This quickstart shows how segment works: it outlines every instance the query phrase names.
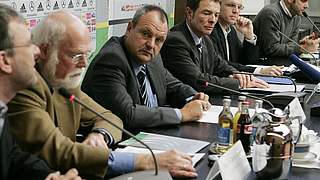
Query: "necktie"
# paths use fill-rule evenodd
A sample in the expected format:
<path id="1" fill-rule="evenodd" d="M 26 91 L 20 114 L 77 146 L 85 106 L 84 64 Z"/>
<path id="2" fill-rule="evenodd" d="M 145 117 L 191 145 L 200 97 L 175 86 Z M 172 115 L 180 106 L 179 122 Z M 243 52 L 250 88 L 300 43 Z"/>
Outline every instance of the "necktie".
<path id="1" fill-rule="evenodd" d="M 140 87 L 140 91 L 143 104 L 149 107 L 151 107 L 151 104 L 149 103 L 148 94 L 147 96 L 146 80 L 146 68 L 145 66 L 141 66 L 141 68 L 138 74 L 137 73 L 137 77 Z"/>
<path id="2" fill-rule="evenodd" d="M 202 47 L 201 43 L 200 43 L 196 45 L 198 52 L 199 56 L 199 60 L 203 59 L 202 58 Z"/>

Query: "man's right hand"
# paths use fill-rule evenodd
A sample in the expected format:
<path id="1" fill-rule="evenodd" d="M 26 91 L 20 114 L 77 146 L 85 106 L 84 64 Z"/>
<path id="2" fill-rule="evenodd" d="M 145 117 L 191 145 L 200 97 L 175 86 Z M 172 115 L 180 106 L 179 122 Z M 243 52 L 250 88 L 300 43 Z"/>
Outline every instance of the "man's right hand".
<path id="1" fill-rule="evenodd" d="M 203 113 L 203 111 L 208 105 L 206 101 L 200 100 L 193 100 L 186 104 L 180 111 L 182 115 L 182 122 L 186 122 L 195 121 L 200 119 Z"/>

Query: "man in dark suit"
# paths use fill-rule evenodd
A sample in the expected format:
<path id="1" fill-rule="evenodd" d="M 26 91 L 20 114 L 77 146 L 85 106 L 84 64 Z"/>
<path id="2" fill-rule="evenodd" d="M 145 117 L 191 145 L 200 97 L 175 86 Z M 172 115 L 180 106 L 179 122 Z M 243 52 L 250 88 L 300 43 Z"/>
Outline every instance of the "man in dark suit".
<path id="1" fill-rule="evenodd" d="M 109 109 L 124 121 L 124 126 L 129 129 L 133 128 L 154 127 L 154 126 L 179 124 L 185 122 L 198 120 L 202 116 L 202 111 L 207 109 L 211 105 L 208 101 L 208 96 L 202 93 L 197 93 L 194 89 L 189 86 L 184 84 L 172 76 L 163 66 L 161 57 L 159 52 L 166 38 L 168 30 L 168 22 L 166 13 L 160 8 L 156 6 L 149 5 L 137 10 L 131 22 L 129 22 L 125 35 L 121 37 L 112 37 L 103 47 L 95 58 L 91 63 L 82 84 L 82 89 L 90 96 L 104 107 Z M 182 107 L 181 109 L 168 107 L 167 105 L 171 105 L 177 107 Z M 142 71 L 144 75 L 141 82 L 141 75 Z"/>
<path id="2" fill-rule="evenodd" d="M 242 0 L 222 0 L 221 3 L 220 13 L 218 21 L 215 25 L 210 37 L 212 39 L 216 52 L 224 59 L 229 61 L 227 62 L 238 70 L 257 74 L 278 75 L 282 75 L 281 68 L 276 66 L 264 67 L 263 68 L 259 67 L 258 68 L 242 65 L 245 64 L 254 64 L 258 61 L 259 57 L 259 48 L 256 44 L 257 36 L 253 32 L 253 26 L 251 20 L 247 18 L 240 16 L 240 10 L 243 10 Z M 243 37 L 243 42 L 241 42 L 237 34 L 237 30 Z"/>
<path id="3" fill-rule="evenodd" d="M 62 180 L 73 179 L 82 179 L 76 175 L 78 174 L 76 169 L 69 170 L 66 175 L 60 176 L 59 173 L 50 173 L 53 172 L 44 161 L 37 156 L 21 150 L 12 137 L 9 127 L 9 122 L 6 115 L 7 109 L 6 105 L 15 95 L 18 91 L 34 84 L 37 82 L 36 72 L 34 66 L 35 63 L 34 56 L 39 55 L 39 51 L 38 47 L 31 43 L 31 36 L 25 23 L 25 19 L 12 9 L 6 5 L 0 4 L 0 88 L 0 166 L 0 180 L 15 179 L 45 179 L 49 180 L 58 179 Z"/>
<path id="4" fill-rule="evenodd" d="M 203 91 L 203 85 L 198 83 L 199 80 L 204 80 L 219 85 L 237 90 L 241 87 L 268 87 L 268 84 L 253 77 L 248 75 L 234 74 L 237 70 L 220 57 L 214 50 L 213 45 L 209 36 L 213 29 L 213 27 L 217 20 L 220 10 L 220 2 L 217 0 L 187 0 L 186 17 L 186 21 L 179 24 L 172 28 L 164 45 L 161 51 L 165 66 L 172 74 L 183 82 L 190 85 L 199 91 Z M 206 88 L 204 91 L 211 94 L 219 91 L 215 88 Z"/>

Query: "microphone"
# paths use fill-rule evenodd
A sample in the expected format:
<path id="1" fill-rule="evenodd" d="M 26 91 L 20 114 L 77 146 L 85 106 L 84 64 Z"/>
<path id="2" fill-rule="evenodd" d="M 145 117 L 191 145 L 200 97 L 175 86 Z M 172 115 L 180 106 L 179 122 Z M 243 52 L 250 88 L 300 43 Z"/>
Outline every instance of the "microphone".
<path id="1" fill-rule="evenodd" d="M 320 30 L 319 29 L 314 23 L 311 19 L 306 12 L 302 12 L 303 16 L 307 18 L 309 22 L 313 25 L 314 29 L 315 27 L 316 29 L 320 34 Z"/>
<path id="2" fill-rule="evenodd" d="M 261 74 L 257 74 L 245 72 L 235 72 L 232 74 L 240 74 L 251 75 L 263 77 L 279 78 L 284 79 L 290 80 L 292 84 L 294 87 L 294 93 L 298 92 L 297 91 L 296 83 L 295 83 L 293 79 L 287 76 L 276 76 Z"/>
<path id="3" fill-rule="evenodd" d="M 230 92 L 234 93 L 235 94 L 244 96 L 254 99 L 262 100 L 263 101 L 270 105 L 271 108 L 274 108 L 274 105 L 269 101 L 259 97 L 247 94 L 242 93 L 238 91 L 228 88 L 215 84 L 214 84 L 202 79 L 198 79 L 197 82 L 199 84 L 205 87 L 211 86 L 212 87 L 224 90 Z"/>
<path id="4" fill-rule="evenodd" d="M 116 128 L 135 140 L 140 143 L 148 149 L 151 153 L 154 162 L 155 168 L 155 172 L 153 177 L 147 172 L 151 172 L 149 171 L 143 171 L 126 174 L 123 176 L 129 176 L 129 177 L 122 177 L 124 178 L 122 179 L 131 179 L 129 178 L 130 176 L 133 180 L 135 175 L 136 179 L 140 179 L 138 178 L 146 179 L 172 179 L 169 173 L 166 171 L 160 170 L 162 171 L 160 175 L 159 176 L 158 170 L 158 166 L 157 161 L 153 152 L 149 146 L 137 138 L 131 133 L 125 129 L 120 127 L 113 122 L 107 119 L 90 107 L 82 102 L 74 95 L 70 93 L 67 89 L 63 88 L 59 88 L 58 90 L 59 94 L 66 98 L 67 100 L 68 98 L 70 102 L 75 102 L 79 104 L 83 107 L 96 115 L 109 123 Z M 117 177 L 116 177 L 116 179 L 121 179 Z"/>
<path id="5" fill-rule="evenodd" d="M 282 32 L 280 30 L 276 29 L 277 32 L 287 39 L 292 42 L 304 51 L 306 51 L 304 52 L 312 56 L 313 58 L 313 60 L 315 60 L 318 58 L 314 58 L 316 57 L 310 52 L 295 41 Z"/>

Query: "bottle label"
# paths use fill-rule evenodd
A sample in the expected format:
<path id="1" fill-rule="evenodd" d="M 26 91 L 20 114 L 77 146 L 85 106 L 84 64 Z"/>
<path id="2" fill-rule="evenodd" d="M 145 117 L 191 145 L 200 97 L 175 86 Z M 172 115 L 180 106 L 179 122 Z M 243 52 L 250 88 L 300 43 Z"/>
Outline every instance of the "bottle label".
<path id="1" fill-rule="evenodd" d="M 252 124 L 244 125 L 239 124 L 237 125 L 237 129 L 236 133 L 239 134 L 240 134 L 241 128 L 241 126 L 244 126 L 244 130 L 243 134 L 252 134 Z"/>
<path id="2" fill-rule="evenodd" d="M 229 146 L 230 142 L 230 128 L 218 128 L 218 144 L 221 145 Z"/>

